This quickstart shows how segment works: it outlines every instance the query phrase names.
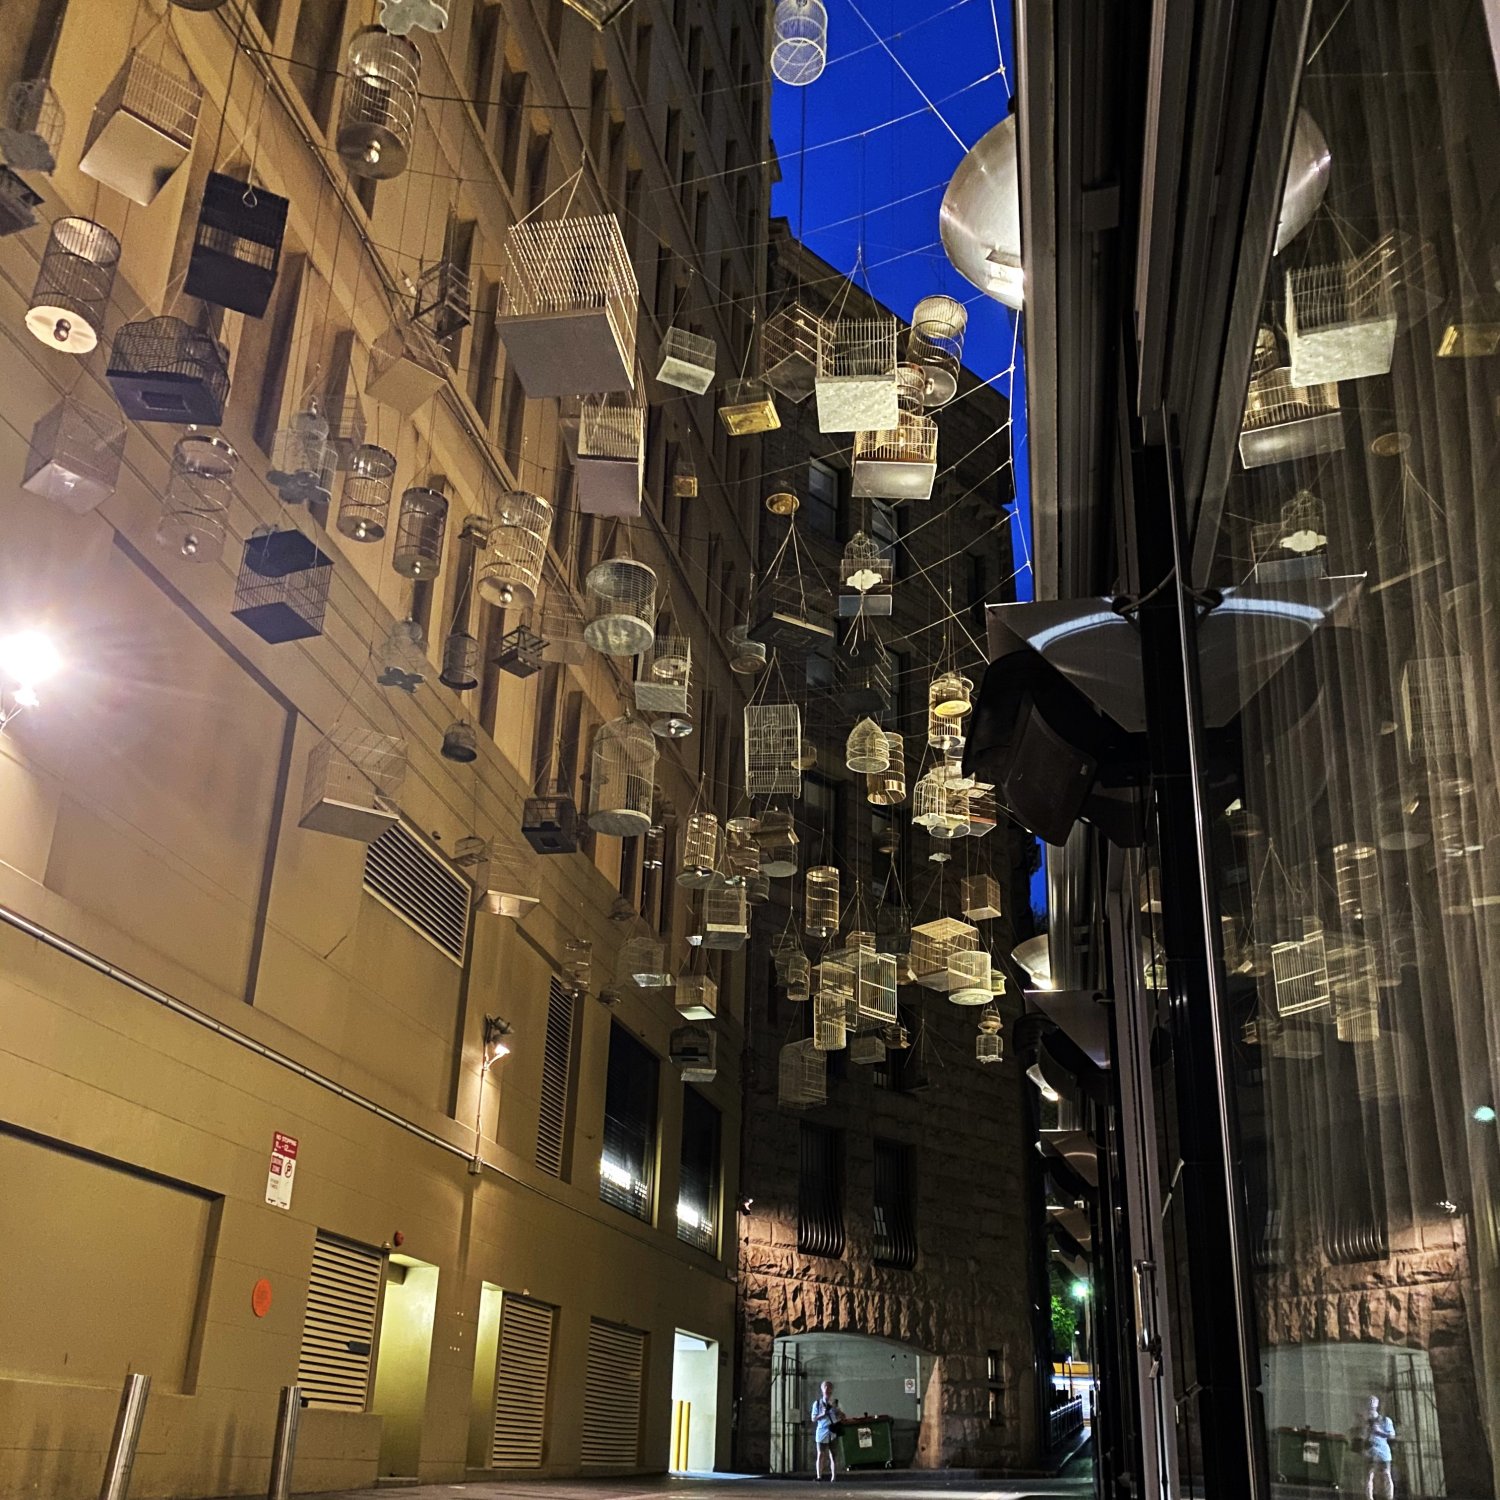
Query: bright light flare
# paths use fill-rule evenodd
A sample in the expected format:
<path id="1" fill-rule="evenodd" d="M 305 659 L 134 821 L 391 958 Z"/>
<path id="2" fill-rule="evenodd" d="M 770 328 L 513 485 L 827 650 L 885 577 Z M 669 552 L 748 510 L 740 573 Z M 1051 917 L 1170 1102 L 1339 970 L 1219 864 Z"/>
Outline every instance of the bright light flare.
<path id="1" fill-rule="evenodd" d="M 50 638 L 39 630 L 24 630 L 0 639 L 0 673 L 17 691 L 17 699 L 21 702 L 23 693 L 31 700 L 27 706 L 35 706 L 35 689 L 56 675 L 62 665 L 60 654 Z"/>

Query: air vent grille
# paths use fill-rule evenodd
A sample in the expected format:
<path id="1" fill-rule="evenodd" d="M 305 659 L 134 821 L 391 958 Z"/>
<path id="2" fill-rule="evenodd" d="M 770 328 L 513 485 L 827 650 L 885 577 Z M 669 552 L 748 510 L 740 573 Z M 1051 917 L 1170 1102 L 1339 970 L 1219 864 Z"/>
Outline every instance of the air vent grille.
<path id="1" fill-rule="evenodd" d="M 471 915 L 473 892 L 471 884 L 404 825 L 396 824 L 367 847 L 363 888 L 456 964 L 463 962 Z"/>

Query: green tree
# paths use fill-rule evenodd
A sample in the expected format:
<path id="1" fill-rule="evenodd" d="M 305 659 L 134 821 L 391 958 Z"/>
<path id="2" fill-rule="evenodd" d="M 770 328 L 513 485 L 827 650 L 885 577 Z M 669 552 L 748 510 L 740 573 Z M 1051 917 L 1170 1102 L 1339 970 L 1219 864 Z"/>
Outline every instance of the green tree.
<path id="1" fill-rule="evenodd" d="M 1077 1304 L 1069 1297 L 1054 1289 L 1051 1300 L 1051 1323 L 1055 1358 L 1060 1361 L 1066 1361 L 1071 1355 L 1078 1322 Z"/>

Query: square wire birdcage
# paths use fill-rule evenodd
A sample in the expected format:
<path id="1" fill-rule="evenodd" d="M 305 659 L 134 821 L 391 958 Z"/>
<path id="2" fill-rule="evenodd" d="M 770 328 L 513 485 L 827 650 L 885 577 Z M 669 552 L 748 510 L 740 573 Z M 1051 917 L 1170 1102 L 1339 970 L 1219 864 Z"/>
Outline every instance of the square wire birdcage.
<path id="1" fill-rule="evenodd" d="M 3 123 L 0 127 L 0 149 L 9 165 L 20 170 L 48 174 L 56 169 L 65 127 L 65 116 L 58 96 L 48 77 L 21 80 L 13 84 L 7 96 Z"/>
<path id="2" fill-rule="evenodd" d="M 713 1020 L 718 1012 L 719 991 L 717 983 L 708 975 L 679 975 L 675 985 L 675 1008 L 684 1019 L 697 1020 Z"/>
<path id="3" fill-rule="evenodd" d="M 1343 422 L 1336 383 L 1299 387 L 1293 383 L 1290 371 L 1282 364 L 1255 373 L 1251 378 L 1238 446 L 1242 465 L 1248 469 L 1307 458 L 1342 450 L 1344 443 Z"/>
<path id="4" fill-rule="evenodd" d="M 66 397 L 39 420 L 32 431 L 21 487 L 29 492 L 62 505 L 77 514 L 89 513 L 114 493 L 123 459 L 126 440 L 126 426 L 117 413 L 100 413 L 71 397 Z"/>
<path id="5" fill-rule="evenodd" d="M 762 374 L 773 390 L 795 404 L 802 402 L 813 393 L 827 331 L 824 320 L 810 308 L 797 300 L 768 317 L 762 335 Z"/>
<path id="6" fill-rule="evenodd" d="M 1336 263 L 1290 269 L 1286 274 L 1286 316 L 1291 382 L 1302 387 L 1387 374 L 1393 358 L 1397 321 L 1388 245 L 1381 244 L 1361 256 Z"/>
<path id="7" fill-rule="evenodd" d="M 1269 947 L 1274 1001 L 1277 1014 L 1283 1018 L 1325 1008 L 1331 1001 L 1326 941 L 1321 924 L 1307 920 L 1302 938 L 1275 943 Z"/>
<path id="8" fill-rule="evenodd" d="M 938 428 L 931 417 L 902 412 L 897 423 L 888 430 L 860 430 L 855 434 L 852 462 L 852 494 L 856 497 L 876 498 L 892 502 L 930 499 L 937 474 Z"/>
<path id="9" fill-rule="evenodd" d="M 219 172 L 211 172 L 206 180 L 185 281 L 187 294 L 256 318 L 263 317 L 275 286 L 289 206 L 288 199 Z"/>
<path id="10" fill-rule="evenodd" d="M 578 452 L 575 467 L 579 509 L 586 514 L 630 518 L 640 516 L 645 462 L 645 406 L 628 394 L 589 395 L 583 402 L 580 418 Z"/>
<path id="11" fill-rule="evenodd" d="M 403 739 L 363 727 L 335 728 L 312 749 L 307 762 L 300 827 L 369 843 L 400 820 L 397 802 L 407 770 L 407 746 Z"/>
<path id="12" fill-rule="evenodd" d="M 747 892 L 744 884 L 730 884 L 720 878 L 704 889 L 702 900 L 702 947 L 706 949 L 731 950 L 741 947 L 748 936 L 749 925 Z"/>
<path id="13" fill-rule="evenodd" d="M 778 1106 L 787 1109 L 801 1109 L 821 1106 L 827 1103 L 827 1077 L 826 1058 L 810 1038 L 784 1044 L 780 1052 L 778 1062 Z"/>
<path id="14" fill-rule="evenodd" d="M 855 966 L 857 1010 L 860 1017 L 880 1023 L 894 1022 L 898 1019 L 897 1002 L 898 966 L 896 956 L 866 948 L 858 951 Z"/>
<path id="15" fill-rule="evenodd" d="M 768 381 L 758 377 L 740 377 L 726 382 L 718 413 L 722 426 L 731 437 L 751 436 L 777 430 L 782 426 Z"/>
<path id="16" fill-rule="evenodd" d="M 403 321 L 394 324 L 376 340 L 371 352 L 369 377 L 365 391 L 373 400 L 409 417 L 435 395 L 447 379 L 441 351 L 430 332 L 420 324 Z"/>
<path id="17" fill-rule="evenodd" d="M 692 648 L 690 637 L 679 635 L 657 635 L 651 648 L 637 659 L 637 673 L 633 690 L 638 711 L 651 714 L 684 714 L 688 712 L 691 692 Z"/>
<path id="18" fill-rule="evenodd" d="M 41 196 L 35 192 L 9 167 L 0 167 L 0 238 L 34 227 L 37 222 L 37 209 L 42 202 Z"/>
<path id="19" fill-rule="evenodd" d="M 911 968 L 916 982 L 926 988 L 941 992 L 949 990 L 955 981 L 949 970 L 949 961 L 954 953 L 977 950 L 979 946 L 979 933 L 971 923 L 947 917 L 912 926 L 910 949 Z"/>
<path id="20" fill-rule="evenodd" d="M 790 654 L 804 654 L 835 643 L 836 633 L 827 593 L 796 573 L 770 579 L 757 590 L 750 633 L 766 647 Z"/>
<path id="21" fill-rule="evenodd" d="M 660 989 L 674 986 L 674 978 L 666 966 L 665 943 L 647 936 L 638 936 L 627 941 L 622 948 L 617 970 L 620 982 L 629 982 L 641 989 Z"/>
<path id="22" fill-rule="evenodd" d="M 175 317 L 165 316 L 121 326 L 112 344 L 106 375 L 125 414 L 135 421 L 215 427 L 221 424 L 229 390 L 228 351 L 218 340 Z"/>
<path id="23" fill-rule="evenodd" d="M 1000 883 L 989 872 L 964 876 L 961 883 L 961 911 L 966 918 L 975 921 L 996 919 L 1002 915 Z"/>
<path id="24" fill-rule="evenodd" d="M 669 1036 L 669 1055 L 684 1082 L 713 1082 L 717 1075 L 716 1056 L 717 1034 L 711 1028 L 699 1026 L 675 1027 Z"/>
<path id="25" fill-rule="evenodd" d="M 507 237 L 505 295 L 496 324 L 515 372 L 530 398 L 563 397 L 579 392 L 605 393 L 634 389 L 639 288 L 618 219 L 612 214 L 541 221 L 523 221 L 511 227 Z"/>
<path id="26" fill-rule="evenodd" d="M 570 854 L 577 851 L 577 809 L 573 798 L 564 792 L 556 790 L 550 793 L 527 798 L 522 807 L 521 830 L 528 844 L 539 854 L 550 855 Z"/>
<path id="27" fill-rule="evenodd" d="M 796 763 L 801 747 L 802 723 L 800 706 L 793 704 L 752 704 L 744 709 L 744 732 L 746 789 L 747 795 L 774 795 L 801 796 L 802 774 Z"/>
<path id="28" fill-rule="evenodd" d="M 143 206 L 150 205 L 190 152 L 202 99 L 202 90 L 194 78 L 178 75 L 138 50 L 130 54 L 95 107 L 79 165 L 81 171 Z"/>
<path id="29" fill-rule="evenodd" d="M 714 379 L 717 349 L 714 340 L 677 325 L 668 328 L 661 342 L 656 378 L 660 383 L 700 395 L 706 393 Z"/>
<path id="30" fill-rule="evenodd" d="M 850 1064 L 863 1065 L 879 1065 L 885 1062 L 887 1055 L 885 1040 L 880 1032 L 876 1031 L 859 1032 L 848 1040 Z"/>
<path id="31" fill-rule="evenodd" d="M 412 321 L 425 328 L 440 344 L 468 326 L 472 320 L 471 284 L 468 272 L 461 266 L 447 259 L 442 259 L 423 269 L 414 287 Z"/>
<path id="32" fill-rule="evenodd" d="M 897 325 L 894 316 L 870 318 L 841 317 L 829 325 L 821 342 L 815 387 L 820 430 L 825 433 L 896 429 L 900 413 L 897 368 Z"/>
<path id="33" fill-rule="evenodd" d="M 236 584 L 231 614 L 268 643 L 278 644 L 321 635 L 333 573 L 333 560 L 299 530 L 290 528 L 255 534 L 247 542 Z"/>
<path id="34" fill-rule="evenodd" d="M 542 666 L 545 643 L 542 637 L 524 623 L 515 627 L 501 638 L 494 660 L 496 666 L 512 675 L 523 679 L 536 673 Z"/>
<path id="35" fill-rule="evenodd" d="M 1468 706 L 1472 697 L 1472 669 L 1469 657 L 1459 655 L 1409 659 L 1402 667 L 1400 679 L 1400 709 L 1407 754 L 1415 761 L 1469 754 L 1472 747 Z"/>

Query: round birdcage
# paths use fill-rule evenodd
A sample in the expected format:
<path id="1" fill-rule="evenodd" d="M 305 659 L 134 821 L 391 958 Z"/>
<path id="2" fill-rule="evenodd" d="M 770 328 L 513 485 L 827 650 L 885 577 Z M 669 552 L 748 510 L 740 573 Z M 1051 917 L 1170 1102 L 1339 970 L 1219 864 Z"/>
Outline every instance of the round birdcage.
<path id="1" fill-rule="evenodd" d="M 461 763 L 471 763 L 477 759 L 477 736 L 474 727 L 466 721 L 456 721 L 448 727 L 445 732 L 441 748 L 442 757 Z"/>
<path id="2" fill-rule="evenodd" d="M 595 737 L 592 753 L 588 823 L 598 833 L 621 838 L 637 837 L 650 829 L 657 751 L 655 738 L 642 720 L 628 716 L 602 724 Z"/>
<path id="3" fill-rule="evenodd" d="M 997 1031 L 986 1031 L 982 1029 L 976 1034 L 975 1045 L 976 1060 L 982 1064 L 998 1063 L 1003 1060 L 1003 1036 Z"/>
<path id="4" fill-rule="evenodd" d="M 898 411 L 904 414 L 917 415 L 922 411 L 927 387 L 927 373 L 921 366 L 908 362 L 897 365 L 897 397 Z"/>
<path id="5" fill-rule="evenodd" d="M 328 442 L 330 427 L 314 401 L 310 406 L 294 414 L 288 426 L 277 433 L 273 447 L 273 458 L 265 476 L 285 504 L 327 504 L 331 498 L 332 477 L 336 468 L 336 454 Z"/>
<path id="6" fill-rule="evenodd" d="M 726 641 L 729 652 L 731 670 L 742 675 L 756 675 L 765 670 L 768 662 L 767 648 L 765 643 L 748 638 L 748 625 L 738 625 L 730 628 L 726 634 Z"/>
<path id="7" fill-rule="evenodd" d="M 807 871 L 804 896 L 804 929 L 811 938 L 824 939 L 831 937 L 837 932 L 840 906 L 840 872 L 834 866 L 815 866 Z"/>
<path id="8" fill-rule="evenodd" d="M 761 853 L 760 871 L 773 879 L 788 878 L 796 874 L 799 863 L 797 851 L 798 841 L 791 813 L 773 809 L 763 813 L 758 834 Z"/>
<path id="9" fill-rule="evenodd" d="M 855 724 L 846 741 L 846 767 L 855 773 L 873 774 L 882 773 L 889 767 L 890 753 L 886 735 L 873 718 L 865 717 Z"/>
<path id="10" fill-rule="evenodd" d="M 496 522 L 490 533 L 489 552 L 483 563 L 477 585 L 481 596 L 500 607 L 527 607 L 534 601 L 544 565 L 552 521 L 552 506 L 537 494 L 515 491 L 503 496 Z"/>
<path id="11" fill-rule="evenodd" d="M 85 355 L 96 347 L 102 331 L 121 252 L 120 241 L 111 231 L 87 218 L 64 217 L 54 221 L 42 258 L 25 320 L 31 333 L 50 348 L 73 354 Z"/>
<path id="12" fill-rule="evenodd" d="M 811 996 L 811 961 L 805 953 L 798 951 L 788 955 L 782 971 L 782 978 L 788 1000 L 792 1002 L 806 1002 Z"/>
<path id="13" fill-rule="evenodd" d="M 755 832 L 741 827 L 728 826 L 725 830 L 724 866 L 729 879 L 733 882 L 743 884 L 761 877 L 761 851 Z"/>
<path id="14" fill-rule="evenodd" d="M 424 634 L 421 626 L 414 618 L 393 622 L 382 644 L 376 681 L 381 686 L 413 693 L 425 680 L 428 667 Z"/>
<path id="15" fill-rule="evenodd" d="M 882 770 L 868 775 L 866 785 L 867 802 L 877 806 L 896 806 L 905 801 L 907 792 L 903 736 L 895 732 L 886 732 L 887 764 Z"/>
<path id="16" fill-rule="evenodd" d="M 748 904 L 753 906 L 766 904 L 770 898 L 770 877 L 758 868 L 755 872 L 745 878 L 746 895 Z"/>
<path id="17" fill-rule="evenodd" d="M 4 123 L 0 128 L 0 148 L 8 164 L 18 171 L 50 174 L 56 167 L 65 129 L 65 116 L 56 92 L 48 78 L 34 78 L 19 81 L 12 85 L 6 100 Z"/>
<path id="18" fill-rule="evenodd" d="M 223 553 L 233 481 L 239 462 L 237 451 L 226 441 L 212 434 L 191 430 L 174 445 L 169 481 L 156 534 L 158 544 L 193 562 L 216 561 Z"/>
<path id="19" fill-rule="evenodd" d="M 693 889 L 706 888 L 712 881 L 721 861 L 722 847 L 720 824 L 714 813 L 695 813 L 688 818 L 683 838 L 680 866 L 677 878 L 678 885 Z"/>
<path id="20" fill-rule="evenodd" d="M 956 672 L 948 672 L 935 677 L 929 687 L 929 714 L 937 718 L 958 720 L 968 715 L 972 706 L 973 683 L 970 679 Z"/>
<path id="21" fill-rule="evenodd" d="M 933 295 L 920 300 L 914 310 L 908 348 L 908 360 L 922 368 L 925 376 L 924 404 L 929 408 L 946 405 L 957 393 L 968 314 L 963 303 L 944 295 Z"/>
<path id="22" fill-rule="evenodd" d="M 952 1003 L 963 1006 L 990 1005 L 993 994 L 990 978 L 990 954 L 982 949 L 952 952 L 947 961 L 948 997 Z"/>
<path id="23" fill-rule="evenodd" d="M 590 618 L 583 631 L 585 643 L 602 654 L 621 657 L 634 656 L 648 649 L 654 641 L 657 580 L 654 570 L 645 564 L 626 557 L 617 557 L 603 561 L 590 570 L 585 579 L 585 592 L 589 602 Z"/>
<path id="24" fill-rule="evenodd" d="M 444 642 L 443 662 L 439 680 L 446 686 L 458 692 L 471 690 L 479 685 L 479 644 L 476 638 L 465 630 L 456 628 L 450 631 Z"/>
<path id="25" fill-rule="evenodd" d="M 441 569 L 449 503 L 441 491 L 426 486 L 412 486 L 403 493 L 398 514 L 392 564 L 395 571 L 405 577 L 421 580 L 435 580 Z"/>
<path id="26" fill-rule="evenodd" d="M 990 1034 L 998 1034 L 1003 1028 L 1003 1023 L 998 1009 L 992 1001 L 985 1006 L 980 1015 L 978 1022 L 978 1029 L 981 1033 Z"/>
<path id="27" fill-rule="evenodd" d="M 344 92 L 336 139 L 336 148 L 351 174 L 374 179 L 388 179 L 399 175 L 407 167 L 417 113 L 421 56 L 414 42 L 377 30 L 366 30 L 354 38 L 348 53 Z"/>
<path id="28" fill-rule="evenodd" d="M 361 444 L 352 452 L 338 510 L 337 526 L 340 533 L 356 542 L 372 543 L 381 541 L 385 536 L 396 471 L 396 457 L 390 451 L 375 444 Z"/>
<path id="29" fill-rule="evenodd" d="M 808 86 L 820 76 L 826 63 L 828 22 L 826 9 L 821 0 L 779 0 L 774 15 L 771 70 L 777 80 L 794 87 Z"/>

